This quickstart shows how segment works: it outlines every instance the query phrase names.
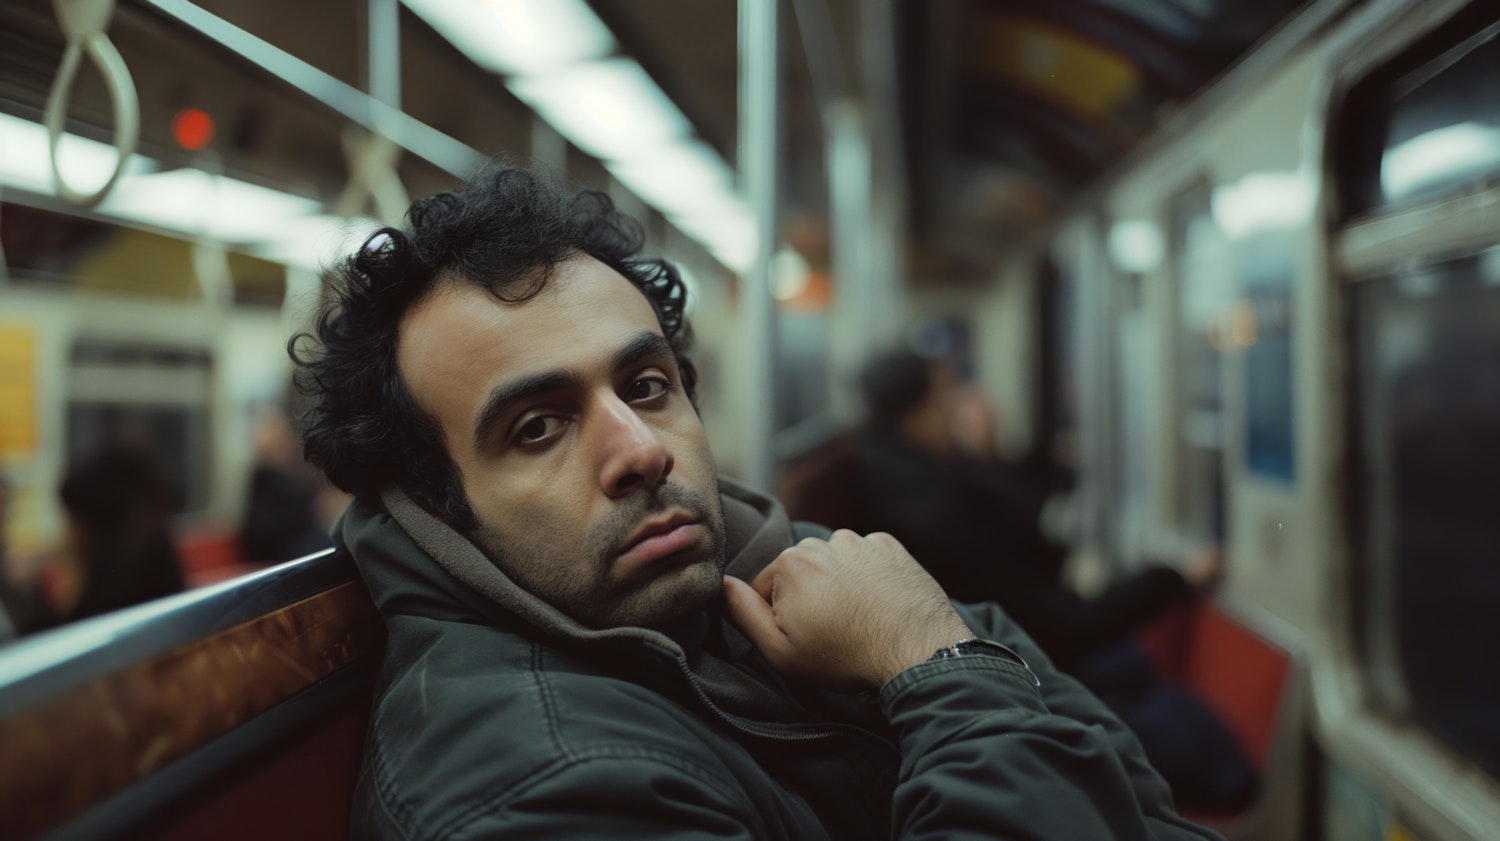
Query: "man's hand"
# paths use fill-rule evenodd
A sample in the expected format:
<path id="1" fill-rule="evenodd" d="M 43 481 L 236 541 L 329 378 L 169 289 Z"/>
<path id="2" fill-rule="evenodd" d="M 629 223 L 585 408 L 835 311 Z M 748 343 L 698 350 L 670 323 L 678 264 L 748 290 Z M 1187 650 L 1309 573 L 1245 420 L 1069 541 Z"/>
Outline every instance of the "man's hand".
<path id="1" fill-rule="evenodd" d="M 809 538 L 784 551 L 749 584 L 731 577 L 725 577 L 725 595 L 729 618 L 750 639 L 771 666 L 787 676 L 838 689 L 879 688 L 898 673 L 929 658 L 938 649 L 973 635 L 938 585 L 893 536 L 879 532 L 864 537 L 842 529 L 825 541 Z"/>

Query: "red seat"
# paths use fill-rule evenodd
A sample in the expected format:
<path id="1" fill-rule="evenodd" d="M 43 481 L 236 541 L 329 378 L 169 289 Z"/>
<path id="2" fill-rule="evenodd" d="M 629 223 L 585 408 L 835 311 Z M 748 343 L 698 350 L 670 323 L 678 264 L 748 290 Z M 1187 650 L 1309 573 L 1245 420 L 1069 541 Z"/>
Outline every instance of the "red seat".
<path id="1" fill-rule="evenodd" d="M 1213 603 L 1195 602 L 1176 609 L 1143 630 L 1137 638 L 1162 674 L 1194 693 L 1221 717 L 1264 780 L 1258 801 L 1244 813 L 1233 815 L 1187 815 L 1191 819 L 1212 826 L 1230 838 L 1294 837 L 1301 793 L 1301 692 L 1295 658 L 1286 649 L 1271 642 Z"/>

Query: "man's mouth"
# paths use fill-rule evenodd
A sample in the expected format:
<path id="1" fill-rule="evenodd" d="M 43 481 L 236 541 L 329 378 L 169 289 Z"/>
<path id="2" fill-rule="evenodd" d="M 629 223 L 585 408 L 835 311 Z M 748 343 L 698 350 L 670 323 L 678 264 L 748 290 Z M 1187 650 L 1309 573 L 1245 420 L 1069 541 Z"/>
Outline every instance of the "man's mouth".
<path id="1" fill-rule="evenodd" d="M 648 520 L 627 540 L 622 550 L 616 554 L 614 561 L 616 566 L 628 569 L 642 566 L 684 550 L 695 544 L 701 537 L 704 527 L 696 517 L 679 509 Z"/>

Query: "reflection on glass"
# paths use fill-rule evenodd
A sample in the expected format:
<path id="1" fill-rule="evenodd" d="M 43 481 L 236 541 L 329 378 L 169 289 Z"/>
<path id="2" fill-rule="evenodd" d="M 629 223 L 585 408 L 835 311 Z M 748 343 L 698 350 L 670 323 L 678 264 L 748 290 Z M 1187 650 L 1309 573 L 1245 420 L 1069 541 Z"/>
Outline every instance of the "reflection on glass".
<path id="1" fill-rule="evenodd" d="M 1456 58 L 1452 55 L 1441 57 L 1403 78 L 1379 95 L 1386 100 L 1375 105 L 1377 122 L 1384 124 L 1371 134 L 1381 149 L 1378 169 L 1369 174 L 1363 203 L 1378 206 L 1429 200 L 1500 174 L 1500 69 L 1500 38 L 1491 30 L 1490 39 Z"/>
<path id="2" fill-rule="evenodd" d="M 1357 385 L 1360 391 L 1358 432 L 1363 521 L 1367 638 L 1375 641 L 1367 656 L 1395 655 L 1400 679 L 1385 699 L 1500 775 L 1500 673 L 1489 666 L 1500 647 L 1500 553 L 1500 522 L 1494 513 L 1500 490 L 1500 288 L 1488 268 L 1498 256 L 1492 251 L 1488 258 L 1472 256 L 1358 285 L 1355 296 Z M 1371 662 L 1377 672 L 1391 664 Z"/>

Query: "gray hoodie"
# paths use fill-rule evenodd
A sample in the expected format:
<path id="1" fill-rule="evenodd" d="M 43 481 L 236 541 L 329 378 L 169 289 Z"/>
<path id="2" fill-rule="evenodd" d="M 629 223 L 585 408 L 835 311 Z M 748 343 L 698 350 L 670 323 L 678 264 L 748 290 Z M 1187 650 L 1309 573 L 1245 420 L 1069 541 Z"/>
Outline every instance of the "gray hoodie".
<path id="1" fill-rule="evenodd" d="M 714 607 L 665 629 L 585 627 L 519 587 L 468 541 L 396 491 L 387 491 L 379 506 L 356 501 L 337 527 L 340 542 L 353 556 L 387 625 L 389 642 L 378 680 L 366 755 L 350 824 L 352 837 L 404 839 L 533 838 L 1204 838 L 1213 836 L 1174 815 L 1167 791 L 1128 732 L 1090 695 L 1064 676 L 996 609 L 962 609 L 971 627 L 1022 652 L 1043 684 L 1037 688 L 1024 668 L 999 658 L 969 657 L 924 664 L 905 671 L 875 695 L 819 691 L 785 683 Z M 776 501 L 722 482 L 729 573 L 748 580 L 795 540 L 792 528 Z"/>

